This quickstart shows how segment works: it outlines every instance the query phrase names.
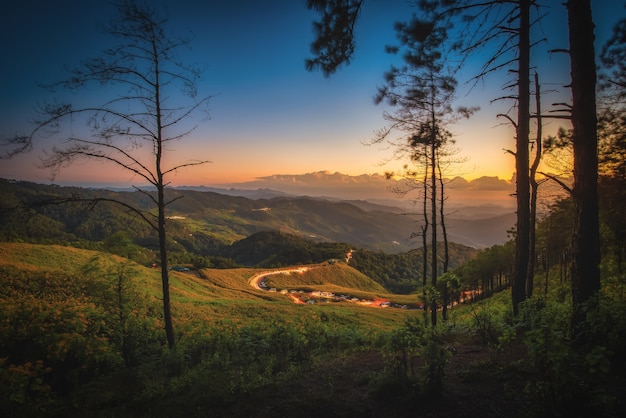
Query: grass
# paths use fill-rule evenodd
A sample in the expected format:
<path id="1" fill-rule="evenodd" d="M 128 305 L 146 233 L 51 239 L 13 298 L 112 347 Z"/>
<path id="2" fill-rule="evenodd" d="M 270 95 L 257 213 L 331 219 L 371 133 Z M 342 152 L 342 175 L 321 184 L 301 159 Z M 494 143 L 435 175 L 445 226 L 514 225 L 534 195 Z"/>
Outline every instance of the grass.
<path id="1" fill-rule="evenodd" d="M 213 269 L 185 272 L 170 272 L 170 289 L 172 300 L 172 311 L 175 322 L 180 326 L 188 321 L 206 321 L 210 323 L 226 320 L 246 324 L 262 322 L 329 319 L 341 325 L 387 329 L 391 326 L 400 325 L 409 317 L 420 314 L 413 311 L 394 309 L 375 309 L 348 303 L 334 303 L 302 306 L 294 304 L 286 295 L 254 289 L 248 283 L 249 277 L 268 270 L 245 268 L 223 270 Z M 27 275 L 51 272 L 90 280 L 96 275 L 115 275 L 119 264 L 128 263 L 132 281 L 139 285 L 157 303 L 161 297 L 161 283 L 160 270 L 141 266 L 116 256 L 99 252 L 55 245 L 38 245 L 19 243 L 0 243 L 0 269 L 19 271 Z M 417 300 L 415 296 L 388 295 L 380 285 L 348 266 L 339 264 L 318 267 L 303 274 L 271 276 L 272 284 L 296 288 L 309 281 L 311 288 L 340 294 L 345 293 L 364 299 L 385 298 L 389 299 L 395 297 L 399 304 Z"/>
<path id="2" fill-rule="evenodd" d="M 335 285 L 340 287 L 354 289 L 363 291 L 384 293 L 385 289 L 378 283 L 363 274 L 343 263 L 337 263 L 333 264 L 324 264 L 316 265 L 307 271 L 300 273 L 280 274 L 269 276 L 266 280 L 270 287 L 283 288 L 294 288 L 298 286 L 306 285 L 310 286 L 317 285 Z"/>
<path id="3" fill-rule="evenodd" d="M 431 416 L 476 416 L 528 416 L 525 383 L 534 377 L 536 394 L 548 383 L 557 394 L 558 384 L 569 370 L 561 360 L 570 358 L 558 335 L 535 331 L 534 350 L 528 350 L 510 322 L 510 294 L 504 291 L 485 301 L 449 309 L 449 321 L 433 331 L 423 326 L 423 310 L 370 307 L 344 301 L 297 305 L 285 294 L 254 289 L 248 282 L 251 277 L 266 270 L 243 268 L 223 270 L 209 269 L 170 273 L 173 321 L 178 343 L 174 350 L 164 349 L 160 270 L 149 268 L 109 254 L 54 245 L 0 243 L 0 383 L 7 383 L 8 391 L 0 391 L 0 416 L 171 416 L 184 413 L 190 416 L 353 416 L 355 412 L 369 416 L 414 416 L 416 412 Z M 266 279 L 274 288 L 319 290 L 367 299 L 383 298 L 403 305 L 417 302 L 417 295 L 390 295 L 381 286 L 344 263 L 317 265 L 304 273 L 272 275 Z M 434 362 L 445 369 L 443 399 L 424 396 L 418 389 L 424 387 L 424 370 Z M 532 353 L 551 369 L 537 369 L 522 360 Z M 397 365 L 408 365 L 402 355 L 410 355 L 411 376 L 399 376 Z M 553 321 L 553 310 L 535 310 L 533 316 Z M 611 328 L 626 329 L 617 313 L 607 322 Z M 590 364 L 604 366 L 598 347 Z M 493 330 L 498 340 L 484 342 Z M 121 278 L 127 288 L 120 292 Z M 543 346 L 553 349 L 544 355 Z"/>
<path id="4" fill-rule="evenodd" d="M 379 309 L 347 302 L 332 302 L 306 306 L 294 304 L 287 295 L 254 289 L 247 282 L 253 275 L 267 271 L 263 269 L 237 268 L 224 270 L 216 269 L 205 269 L 187 272 L 170 272 L 170 285 L 173 318 L 178 326 L 185 328 L 184 324 L 189 321 L 204 321 L 208 323 L 231 321 L 243 324 L 262 322 L 329 319 L 339 325 L 385 330 L 402 325 L 407 318 L 422 317 L 423 311 L 389 308 Z M 114 275 L 119 265 L 126 263 L 133 280 L 156 304 L 161 302 L 161 283 L 160 270 L 139 265 L 106 253 L 56 245 L 38 245 L 19 243 L 0 243 L 0 269 L 11 269 L 26 275 L 49 272 L 90 280 L 95 275 Z M 337 295 L 347 295 L 365 300 L 384 299 L 402 305 L 415 304 L 419 300 L 417 295 L 398 295 L 389 293 L 377 283 L 344 263 L 316 265 L 304 273 L 269 275 L 266 280 L 269 286 L 279 289 L 331 292 Z M 472 305 L 462 305 L 449 311 L 450 325 L 469 324 L 476 308 Z M 495 305 L 506 305 L 508 294 L 504 292 L 493 300 Z"/>
<path id="5" fill-rule="evenodd" d="M 10 265 L 20 269 L 35 271 L 38 270 L 47 270 L 64 271 L 70 273 L 76 273 L 80 267 L 86 263 L 86 261 L 98 253 L 91 251 L 57 245 L 35 245 L 16 243 L 0 243 L 0 263 L 3 265 Z M 120 257 L 116 261 L 121 262 Z"/>

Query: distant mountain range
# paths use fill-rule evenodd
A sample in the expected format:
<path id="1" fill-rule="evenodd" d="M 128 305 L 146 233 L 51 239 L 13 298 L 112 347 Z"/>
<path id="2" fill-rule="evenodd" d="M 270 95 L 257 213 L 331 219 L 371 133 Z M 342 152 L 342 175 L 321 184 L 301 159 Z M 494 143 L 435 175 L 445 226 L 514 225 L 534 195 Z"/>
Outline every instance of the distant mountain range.
<path id="1" fill-rule="evenodd" d="M 237 196 L 255 200 L 262 199 L 270 199 L 276 197 L 287 197 L 285 196 L 297 197 L 294 195 L 280 191 L 266 188 L 250 189 L 224 188 L 203 186 L 180 186 L 175 188 L 178 190 L 191 190 L 203 192 L 210 192 L 230 196 Z"/>
<path id="2" fill-rule="evenodd" d="M 409 179 L 392 178 L 379 174 L 363 174 L 354 176 L 336 172 L 321 171 L 296 175 L 280 174 L 256 178 L 252 181 L 209 185 L 219 193 L 228 190 L 226 194 L 241 193 L 260 190 L 266 190 L 272 193 L 282 193 L 293 196 L 323 197 L 332 200 L 365 200 L 390 206 L 411 207 L 411 201 L 414 197 L 410 190 L 420 186 Z M 514 183 L 494 176 L 485 176 L 471 180 L 459 177 L 445 179 L 447 200 L 449 207 L 494 205 L 514 209 L 515 201 L 511 196 L 515 189 Z M 181 188 L 197 188 L 194 186 L 181 186 Z"/>
<path id="3" fill-rule="evenodd" d="M 171 199 L 183 196 L 168 207 L 173 229 L 181 234 L 187 230 L 185 240 L 203 240 L 205 246 L 209 242 L 230 244 L 260 231 L 273 230 L 289 233 L 320 242 L 342 242 L 363 248 L 394 253 L 404 252 L 421 245 L 420 239 L 411 239 L 412 233 L 418 231 L 420 216 L 410 214 L 411 210 L 364 200 L 341 200 L 334 198 L 292 196 L 284 192 L 268 189 L 245 190 L 198 187 L 182 187 L 168 190 Z M 446 218 L 449 241 L 476 248 L 482 248 L 508 241 L 507 232 L 515 223 L 515 215 L 510 209 L 493 205 L 456 207 Z M 69 209 L 64 212 L 57 207 L 38 206 L 35 210 L 51 220 L 45 226 L 57 225 L 58 233 L 71 233 L 87 239 L 101 239 L 105 231 L 128 230 L 129 214 L 114 206 L 91 211 Z M 0 180 L 0 206 L 7 209 L 22 202 L 31 204 L 44 198 L 79 195 L 91 197 L 104 195 L 146 209 L 148 202 L 144 193 L 68 187 L 4 180 Z M 141 226 L 133 227 L 142 236 Z"/>
<path id="4" fill-rule="evenodd" d="M 412 244 L 406 231 L 417 231 L 416 223 L 421 217 L 407 209 L 397 206 L 387 206 L 394 202 L 384 201 L 377 203 L 366 200 L 343 200 L 335 198 L 323 197 L 314 198 L 293 196 L 283 192 L 270 189 L 260 189 L 252 190 L 231 188 L 225 189 L 206 187 L 193 187 L 185 186 L 176 189 L 183 190 L 192 190 L 210 192 L 230 196 L 239 196 L 254 200 L 271 200 L 275 203 L 280 202 L 281 198 L 314 200 L 318 202 L 339 203 L 351 205 L 362 210 L 387 225 L 385 231 L 394 231 L 396 239 L 392 239 L 396 246 L 413 248 L 420 243 Z M 509 208 L 486 204 L 481 206 L 459 206 L 450 211 L 445 219 L 450 241 L 475 248 L 484 248 L 497 244 L 502 244 L 508 240 L 508 232 L 514 225 L 516 220 L 515 215 Z M 342 242 L 359 243 L 369 245 L 369 240 L 362 240 L 346 240 Z M 304 212 L 313 207 L 312 203 L 307 203 L 301 206 Z M 353 219 L 366 216 L 355 211 Z M 321 234 L 312 233 L 311 236 L 317 237 Z M 386 236 L 386 232 L 381 232 L 380 236 Z M 387 246 L 379 242 L 377 246 Z M 404 231 L 405 237 L 401 236 Z"/>

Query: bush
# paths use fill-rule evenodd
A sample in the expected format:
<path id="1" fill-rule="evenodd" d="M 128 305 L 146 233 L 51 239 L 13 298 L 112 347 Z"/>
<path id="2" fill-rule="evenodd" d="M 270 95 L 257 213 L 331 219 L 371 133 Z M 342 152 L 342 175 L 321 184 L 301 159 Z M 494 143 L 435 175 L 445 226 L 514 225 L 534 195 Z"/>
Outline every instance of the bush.
<path id="1" fill-rule="evenodd" d="M 390 377 L 406 384 L 416 373 L 415 360 L 420 356 L 424 343 L 424 336 L 425 332 L 424 327 L 418 319 L 407 319 L 404 326 L 392 331 L 385 336 L 381 351 L 386 365 L 386 372 L 389 373 Z"/>
<path id="2" fill-rule="evenodd" d="M 614 357 L 615 350 L 624 350 L 623 333 L 626 329 L 626 323 L 623 302 L 614 304 L 610 297 L 592 301 L 583 309 L 586 320 L 577 329 L 577 333 L 572 335 L 571 312 L 571 305 L 556 302 L 530 301 L 526 304 L 524 317 L 527 329 L 525 339 L 528 349 L 530 363 L 537 376 L 527 382 L 526 392 L 533 401 L 534 408 L 533 412 L 536 416 L 548 414 L 552 416 L 614 416 L 620 397 L 618 393 L 624 384 L 623 375 L 619 371 L 619 362 L 623 362 L 621 356 Z"/>

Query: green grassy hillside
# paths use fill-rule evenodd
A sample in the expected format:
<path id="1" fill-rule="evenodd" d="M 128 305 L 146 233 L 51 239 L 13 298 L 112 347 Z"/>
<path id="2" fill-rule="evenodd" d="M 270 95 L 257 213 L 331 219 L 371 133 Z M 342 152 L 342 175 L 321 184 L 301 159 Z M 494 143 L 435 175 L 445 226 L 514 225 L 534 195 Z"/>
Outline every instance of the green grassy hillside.
<path id="1" fill-rule="evenodd" d="M 268 276 L 265 281 L 268 288 L 273 288 L 279 290 L 312 292 L 318 291 L 353 297 L 367 301 L 380 299 L 403 305 L 416 305 L 419 301 L 417 295 L 399 295 L 390 293 L 380 284 L 341 261 L 334 263 L 325 263 L 313 266 L 307 271 L 288 274 L 279 274 Z"/>
<path id="2" fill-rule="evenodd" d="M 115 300 L 115 287 L 122 271 L 129 287 L 146 296 L 143 302 L 149 302 L 156 315 L 159 311 L 161 286 L 159 270 L 145 267 L 110 254 L 55 245 L 37 245 L 18 243 L 0 243 L 0 272 L 2 280 L 2 295 L 18 298 L 26 294 L 34 294 L 34 288 L 46 288 L 41 296 L 63 294 L 68 297 L 92 302 L 110 296 L 111 300 Z M 208 322 L 229 321 L 243 323 L 260 320 L 274 321 L 280 319 L 306 317 L 322 308 L 297 306 L 285 295 L 254 289 L 247 280 L 254 275 L 266 271 L 262 269 L 239 268 L 235 269 L 205 269 L 182 272 L 170 271 L 173 316 L 179 330 L 184 330 L 189 322 L 203 321 Z M 318 265 L 304 274 L 271 276 L 271 285 L 288 288 L 302 288 L 349 293 L 362 298 L 391 298 L 380 285 L 344 263 Z M 370 326 L 388 327 L 389 322 L 401 321 L 411 313 L 375 314 L 353 305 L 327 307 L 336 315 L 351 318 L 356 326 L 366 322 Z M 416 300 L 416 296 L 398 296 L 401 301 Z M 360 317 L 370 314 L 374 317 L 365 319 Z"/>
<path id="3" fill-rule="evenodd" d="M 266 270 L 241 268 L 227 270 L 205 269 L 170 273 L 172 310 L 178 345 L 184 359 L 172 359 L 173 352 L 164 354 L 164 333 L 162 328 L 160 271 L 140 265 L 110 254 L 55 245 L 37 245 L 21 243 L 0 243 L 0 381 L 9 386 L 0 396 L 0 412 L 5 416 L 44 416 L 49 413 L 67 415 L 77 397 L 97 403 L 119 402 L 133 404 L 162 399 L 161 391 L 171 392 L 172 380 L 162 368 L 174 367 L 179 378 L 186 374 L 178 362 L 192 362 L 196 367 L 212 367 L 203 377 L 213 379 L 202 384 L 216 397 L 223 400 L 264 384 L 281 374 L 308 364 L 321 352 L 345 347 L 402 325 L 408 318 L 418 316 L 417 312 L 397 309 L 378 309 L 346 303 L 296 305 L 287 295 L 253 288 L 248 281 L 251 277 Z M 332 286 L 373 298 L 383 293 L 382 287 L 345 264 L 319 266 L 298 277 L 304 282 L 310 281 L 312 286 Z M 124 385 L 105 382 L 121 374 L 126 376 Z M 110 388 L 109 393 L 96 390 L 103 384 Z M 223 379 L 228 386 L 214 386 Z"/>
<path id="4" fill-rule="evenodd" d="M 320 286 L 333 285 L 354 290 L 376 293 L 386 293 L 386 290 L 378 283 L 356 270 L 342 262 L 337 262 L 332 264 L 328 263 L 313 266 L 308 270 L 299 273 L 274 275 L 270 276 L 267 281 L 274 287 L 294 289 L 304 286 Z"/>
<path id="5" fill-rule="evenodd" d="M 384 308 L 342 300 L 319 300 L 314 304 L 296 304 L 286 290 L 314 290 L 350 295 L 360 299 L 383 299 L 405 305 L 415 301 L 416 295 L 389 295 L 381 285 L 342 262 L 309 265 L 307 272 L 269 275 L 264 280 L 278 291 L 258 290 L 249 284 L 252 277 L 273 270 L 244 268 L 222 270 L 205 269 L 171 273 L 172 310 L 177 342 L 175 349 L 166 349 L 162 320 L 160 272 L 107 253 L 54 245 L 0 242 L 0 416 L 39 417 L 76 416 L 104 417 L 239 416 L 243 417 L 294 416 L 294 411 L 310 411 L 311 405 L 326 405 L 320 416 L 328 416 L 328 411 L 341 411 L 343 415 L 412 416 L 416 410 L 431 411 L 433 416 L 468 416 L 464 403 L 471 398 L 475 409 L 497 411 L 484 416 L 543 416 L 571 404 L 576 395 L 587 411 L 618 411 L 623 409 L 616 391 L 625 386 L 616 371 L 623 370 L 624 301 L 615 291 L 603 301 L 592 327 L 596 336 L 592 350 L 572 351 L 562 338 L 569 325 L 567 304 L 541 299 L 528 301 L 517 321 L 511 317 L 508 292 L 479 303 L 452 308 L 448 322 L 433 330 L 423 326 L 423 310 Z M 562 385 L 573 372 L 585 378 L 571 387 Z"/>

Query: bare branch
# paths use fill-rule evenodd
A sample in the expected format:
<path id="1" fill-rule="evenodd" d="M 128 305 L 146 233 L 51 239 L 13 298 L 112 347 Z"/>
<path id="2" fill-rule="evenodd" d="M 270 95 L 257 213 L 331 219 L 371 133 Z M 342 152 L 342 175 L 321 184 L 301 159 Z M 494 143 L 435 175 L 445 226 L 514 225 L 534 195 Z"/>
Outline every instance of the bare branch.
<path id="1" fill-rule="evenodd" d="M 560 185 L 563 189 L 564 190 L 571 195 L 573 191 L 570 187 L 557 177 L 551 174 L 543 172 L 538 172 L 538 173 Z"/>
<path id="2" fill-rule="evenodd" d="M 167 170 L 163 171 L 164 175 L 177 170 L 185 167 L 189 167 L 207 164 L 207 163 L 211 163 L 211 161 L 205 160 L 203 161 L 198 161 L 181 164 Z"/>
<path id="3" fill-rule="evenodd" d="M 513 118 L 506 114 L 497 114 L 497 117 L 501 117 L 507 119 L 511 124 L 511 125 L 517 129 L 517 124 L 515 120 L 513 120 Z"/>

